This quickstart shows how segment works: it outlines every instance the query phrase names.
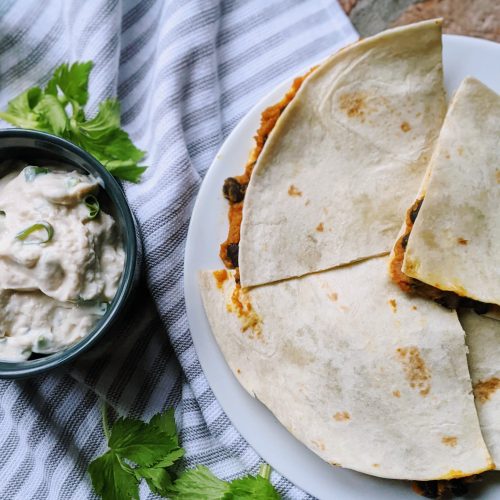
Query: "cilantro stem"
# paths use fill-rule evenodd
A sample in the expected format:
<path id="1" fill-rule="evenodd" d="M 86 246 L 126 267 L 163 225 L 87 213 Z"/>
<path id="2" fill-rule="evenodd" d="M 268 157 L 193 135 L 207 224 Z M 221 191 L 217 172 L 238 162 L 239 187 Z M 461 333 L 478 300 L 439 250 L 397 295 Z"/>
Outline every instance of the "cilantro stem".
<path id="1" fill-rule="evenodd" d="M 109 442 L 111 434 L 109 425 L 108 412 L 108 406 L 106 402 L 104 402 L 101 409 L 103 427 L 104 433 L 108 441 Z"/>
<path id="2" fill-rule="evenodd" d="M 267 480 L 269 480 L 271 471 L 271 468 L 269 464 L 261 464 L 259 470 L 259 474 L 257 474 Z"/>
<path id="3" fill-rule="evenodd" d="M 79 104 L 72 99 L 70 102 L 72 110 L 72 120 L 75 120 L 75 126 L 76 124 L 76 118 L 81 108 L 80 108 Z"/>

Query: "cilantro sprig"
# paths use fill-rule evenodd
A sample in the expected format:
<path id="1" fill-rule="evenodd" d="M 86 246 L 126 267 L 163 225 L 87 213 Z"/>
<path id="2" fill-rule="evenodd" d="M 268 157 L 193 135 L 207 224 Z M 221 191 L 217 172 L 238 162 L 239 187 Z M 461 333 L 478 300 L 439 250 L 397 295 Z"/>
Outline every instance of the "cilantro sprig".
<path id="1" fill-rule="evenodd" d="M 104 433 L 108 441 L 109 450 L 89 464 L 89 471 L 95 491 L 105 500 L 139 499 L 138 486 L 141 480 L 145 479 L 152 491 L 163 496 L 167 496 L 172 485 L 172 476 L 168 470 L 176 461 L 184 455 L 184 450 L 179 446 L 174 417 L 172 410 L 156 415 L 147 423 L 132 418 L 118 418 L 111 428 L 109 424 L 107 406 L 103 406 L 102 416 Z"/>
<path id="2" fill-rule="evenodd" d="M 248 476 L 228 482 L 225 482 L 219 479 L 207 468 L 203 466 L 198 466 L 194 469 L 185 471 L 177 480 L 174 484 L 172 498 L 178 500 L 280 500 L 280 496 L 269 481 L 270 471 L 270 466 L 263 463 L 257 476 Z"/>
<path id="3" fill-rule="evenodd" d="M 22 128 L 41 130 L 68 139 L 81 147 L 97 158 L 115 177 L 137 183 L 146 167 L 137 165 L 146 154 L 135 146 L 128 135 L 120 126 L 120 105 L 117 99 L 106 99 L 100 103 L 97 114 L 92 119 L 87 119 L 84 108 L 88 101 L 88 80 L 94 63 L 89 62 L 76 62 L 71 65 L 64 63 L 57 68 L 52 77 L 44 88 L 36 86 L 25 91 L 10 101 L 5 112 L 0 112 L 0 118 L 9 123 Z"/>
<path id="4" fill-rule="evenodd" d="M 94 489 L 104 500 L 139 500 L 139 484 L 144 478 L 152 492 L 161 496 L 177 500 L 280 500 L 280 496 L 269 481 L 271 469 L 269 465 L 263 463 L 257 476 L 248 476 L 228 482 L 220 480 L 206 467 L 200 466 L 179 473 L 179 460 L 184 456 L 184 451 L 180 446 L 173 411 L 157 414 L 148 423 L 130 418 L 118 418 L 111 427 L 109 423 L 107 407 L 104 405 L 102 415 L 104 433 L 108 441 L 109 450 L 89 464 L 89 471 Z"/>

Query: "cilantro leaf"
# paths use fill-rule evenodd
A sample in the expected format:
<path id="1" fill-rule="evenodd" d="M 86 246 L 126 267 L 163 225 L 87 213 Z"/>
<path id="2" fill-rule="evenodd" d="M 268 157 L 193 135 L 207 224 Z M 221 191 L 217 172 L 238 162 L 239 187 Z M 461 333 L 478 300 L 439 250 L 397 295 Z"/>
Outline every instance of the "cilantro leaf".
<path id="1" fill-rule="evenodd" d="M 170 454 L 174 452 L 175 459 L 179 458 L 179 454 L 180 450 L 177 443 L 177 438 L 161 431 L 156 427 L 138 420 L 127 418 L 120 418 L 114 424 L 112 428 L 109 443 L 110 448 L 116 452 L 119 456 L 127 459 L 141 466 L 151 466 L 162 460 L 168 459 Z"/>
<path id="2" fill-rule="evenodd" d="M 140 182 L 142 173 L 148 168 L 144 166 L 130 166 L 122 165 L 124 166 L 110 168 L 108 164 L 104 166 L 110 171 L 112 175 L 123 180 L 131 182 L 136 183 Z"/>
<path id="3" fill-rule="evenodd" d="M 83 106 L 88 102 L 88 81 L 94 63 L 90 62 L 76 62 L 70 65 L 65 63 L 58 67 L 44 89 L 34 87 L 24 92 L 9 102 L 5 112 L 0 112 L 0 118 L 18 127 L 40 130 L 60 136 L 73 142 L 87 151 L 103 164 L 115 177 L 132 182 L 139 182 L 146 167 L 138 165 L 146 153 L 135 146 L 127 133 L 120 126 L 120 105 L 116 99 L 107 99 L 100 103 L 97 114 L 87 121 Z"/>
<path id="4" fill-rule="evenodd" d="M 58 95 L 58 89 L 61 91 L 66 99 L 82 106 L 86 104 L 88 100 L 88 88 L 89 74 L 93 67 L 93 63 L 90 61 L 86 62 L 75 62 L 70 66 L 66 63 L 61 64 L 55 71 L 52 77 L 45 88 L 46 93 L 56 96 Z"/>
<path id="5" fill-rule="evenodd" d="M 184 456 L 185 452 L 183 448 L 179 448 L 177 449 L 172 451 L 167 455 L 155 464 L 155 467 L 160 467 L 167 468 L 171 466 L 181 458 Z"/>
<path id="6" fill-rule="evenodd" d="M 185 471 L 175 482 L 173 488 L 172 497 L 176 500 L 222 500 L 230 490 L 229 484 L 219 479 L 205 466 L 197 466 L 196 468 Z"/>
<path id="7" fill-rule="evenodd" d="M 227 483 L 217 478 L 208 468 L 201 466 L 184 472 L 175 482 L 171 492 L 172 498 L 178 500 L 281 500 L 280 496 L 273 486 L 269 481 L 270 468 L 267 464 L 262 466 L 258 476 L 249 476 Z"/>
<path id="8" fill-rule="evenodd" d="M 159 413 L 153 416 L 150 421 L 149 424 L 153 426 L 159 430 L 165 432 L 169 435 L 175 437 L 177 440 L 177 432 L 173 409 L 169 409 L 163 413 Z"/>
<path id="9" fill-rule="evenodd" d="M 41 96 L 41 97 L 34 109 L 35 113 L 40 117 L 44 117 L 48 127 L 50 127 L 50 132 L 56 135 L 64 136 L 67 130 L 69 123 L 69 121 L 62 103 L 54 95 L 46 94 Z"/>
<path id="10" fill-rule="evenodd" d="M 260 476 L 252 477 L 254 476 L 249 476 L 235 480 L 230 483 L 230 491 L 225 495 L 224 500 L 280 500 L 280 496 L 270 482 L 266 479 Z"/>
<path id="11" fill-rule="evenodd" d="M 120 105 L 118 101 L 114 99 L 107 99 L 99 104 L 98 112 L 94 118 L 85 122 L 80 123 L 80 130 L 88 135 L 88 137 L 93 137 L 97 139 L 109 133 L 110 130 L 120 129 Z"/>
<path id="12" fill-rule="evenodd" d="M 135 475 L 130 473 L 125 465 L 121 463 L 115 452 L 108 451 L 90 463 L 88 470 L 90 474 L 93 486 L 97 494 L 101 496 L 104 500 L 139 500 L 139 495 L 138 486 L 139 482 Z"/>
<path id="13" fill-rule="evenodd" d="M 145 479 L 149 487 L 152 492 L 162 496 L 167 496 L 170 494 L 172 486 L 172 480 L 170 475 L 165 468 L 159 467 L 152 467 L 150 468 L 140 467 L 134 470 L 137 477 Z"/>
<path id="14" fill-rule="evenodd" d="M 98 113 L 93 119 L 86 122 L 78 122 L 76 127 L 73 131 L 72 139 L 92 154 L 114 175 L 122 179 L 137 182 L 145 168 L 137 165 L 146 153 L 135 146 L 126 132 L 120 128 L 120 104 L 115 100 L 109 99 L 100 104 Z"/>
<path id="15" fill-rule="evenodd" d="M 16 126 L 25 128 L 34 129 L 45 130 L 45 124 L 34 110 L 35 107 L 41 99 L 42 93 L 41 89 L 38 87 L 33 87 L 8 102 L 7 108 L 7 112 L 0 112 L 0 118 Z"/>

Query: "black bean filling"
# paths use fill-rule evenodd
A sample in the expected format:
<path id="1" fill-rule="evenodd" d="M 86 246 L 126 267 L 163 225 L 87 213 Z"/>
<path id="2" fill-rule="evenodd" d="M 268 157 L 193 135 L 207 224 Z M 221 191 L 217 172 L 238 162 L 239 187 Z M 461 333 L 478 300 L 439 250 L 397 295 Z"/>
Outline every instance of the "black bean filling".
<path id="1" fill-rule="evenodd" d="M 472 308 L 477 315 L 483 315 L 490 311 L 490 309 L 494 304 L 485 303 L 474 300 L 469 298 L 461 297 L 460 303 L 460 307 Z"/>
<path id="2" fill-rule="evenodd" d="M 417 217 L 423 201 L 423 198 L 417 201 L 419 202 L 417 203 L 413 206 L 411 211 L 410 214 L 410 219 L 412 223 L 415 223 L 415 221 Z"/>
<path id="3" fill-rule="evenodd" d="M 432 481 L 416 482 L 416 483 L 421 491 L 421 495 L 427 498 L 442 500 L 465 496 L 469 490 L 469 482 L 478 480 L 475 478 L 460 478 L 444 481 Z"/>
<path id="4" fill-rule="evenodd" d="M 231 262 L 236 269 L 239 265 L 238 260 L 239 248 L 239 244 L 235 243 L 232 243 L 228 245 L 227 250 L 227 255 Z"/>
<path id="5" fill-rule="evenodd" d="M 409 237 L 409 233 L 405 235 L 404 234 L 403 240 L 402 238 L 401 244 L 404 250 L 405 249 L 406 249 L 408 242 Z"/>
<path id="6" fill-rule="evenodd" d="M 238 182 L 235 178 L 229 177 L 224 181 L 223 190 L 223 194 L 226 199 L 232 204 L 240 202 L 244 199 L 245 194 L 247 186 L 247 184 L 243 184 Z"/>
<path id="7" fill-rule="evenodd" d="M 434 301 L 447 308 L 452 310 L 460 308 L 470 308 L 474 310 L 478 315 L 483 315 L 489 312 L 493 304 L 485 303 L 474 300 L 466 297 L 462 297 L 452 292 L 443 292 L 443 295 Z"/>
<path id="8" fill-rule="evenodd" d="M 458 479 L 452 479 L 454 480 L 450 480 L 450 486 L 451 494 L 454 496 L 458 497 L 465 496 L 468 492 L 469 491 L 468 484 L 462 480 Z"/>
<path id="9" fill-rule="evenodd" d="M 438 494 L 438 481 L 426 481 L 424 482 L 419 482 L 418 484 L 422 491 L 422 496 L 433 499 L 437 498 Z"/>

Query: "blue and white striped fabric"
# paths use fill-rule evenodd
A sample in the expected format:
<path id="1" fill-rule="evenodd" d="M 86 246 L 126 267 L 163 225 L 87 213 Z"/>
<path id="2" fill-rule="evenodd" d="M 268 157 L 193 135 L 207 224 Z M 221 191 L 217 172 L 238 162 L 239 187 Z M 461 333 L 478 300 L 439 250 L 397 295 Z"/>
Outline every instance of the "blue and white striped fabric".
<path id="1" fill-rule="evenodd" d="M 188 465 L 205 464 L 224 480 L 257 470 L 260 458 L 238 433 L 219 406 L 205 378 L 195 352 L 186 320 L 182 278 L 184 243 L 193 203 L 202 179 L 224 138 L 253 104 L 278 83 L 358 37 L 335 0 L 46 0 L 0 0 L 0 107 L 28 86 L 45 83 L 55 67 L 66 60 L 93 60 L 96 65 L 91 77 L 91 112 L 103 98 L 117 94 L 122 103 L 122 122 L 140 148 L 148 151 L 149 168 L 141 185 L 126 185 L 127 196 L 139 222 L 145 249 L 144 282 L 124 322 L 114 333 L 68 368 L 31 380 L 0 383 L 0 499 L 82 499 L 94 497 L 86 470 L 90 461 L 106 449 L 100 421 L 100 398 L 108 401 L 119 413 L 145 419 L 167 407 L 174 406 Z M 271 478 L 285 498 L 307 498 L 306 494 L 275 472 Z M 146 487 L 141 489 L 141 498 L 153 498 Z"/>

